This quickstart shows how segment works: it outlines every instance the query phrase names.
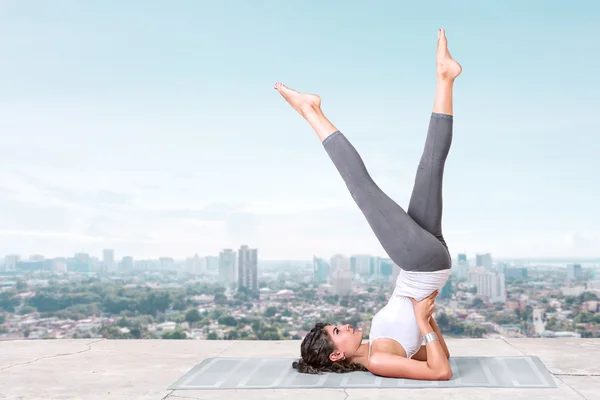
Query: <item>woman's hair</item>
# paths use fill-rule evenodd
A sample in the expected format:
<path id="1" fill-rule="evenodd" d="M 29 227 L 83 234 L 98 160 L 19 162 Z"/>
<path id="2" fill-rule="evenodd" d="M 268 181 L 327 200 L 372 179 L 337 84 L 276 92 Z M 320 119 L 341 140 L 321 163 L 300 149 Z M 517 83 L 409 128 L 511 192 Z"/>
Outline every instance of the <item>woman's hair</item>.
<path id="1" fill-rule="evenodd" d="M 305 337 L 302 342 L 301 347 L 301 358 L 293 362 L 292 367 L 302 373 L 319 374 L 326 372 L 342 373 L 356 371 L 367 371 L 367 369 L 358 363 L 354 363 L 343 360 L 336 362 L 331 361 L 329 357 L 332 352 L 335 351 L 335 347 L 330 336 L 325 329 L 326 323 L 317 323 Z"/>

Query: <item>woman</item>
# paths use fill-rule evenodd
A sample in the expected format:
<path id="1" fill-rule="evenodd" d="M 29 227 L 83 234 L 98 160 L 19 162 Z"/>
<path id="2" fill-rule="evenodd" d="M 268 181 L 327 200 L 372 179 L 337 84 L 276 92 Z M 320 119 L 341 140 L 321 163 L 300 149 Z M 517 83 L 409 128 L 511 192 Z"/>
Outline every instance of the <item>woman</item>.
<path id="1" fill-rule="evenodd" d="M 389 256 L 401 269 L 394 292 L 387 304 L 372 320 L 369 343 L 362 343 L 362 334 L 349 326 L 337 326 L 319 323 L 305 337 L 301 346 L 301 359 L 292 365 L 301 372 L 312 373 L 367 370 L 379 376 L 425 380 L 448 380 L 452 376 L 447 346 L 432 316 L 435 298 L 448 279 L 451 266 L 451 259 L 441 230 L 442 204 L 442 180 L 445 161 L 451 145 L 453 120 L 452 94 L 454 81 L 463 69 L 449 54 L 444 29 L 439 29 L 436 62 L 436 94 L 423 154 L 420 161 L 408 210 L 404 210 L 384 193 L 370 177 L 360 156 L 348 140 L 324 115 L 320 107 L 321 101 L 318 95 L 299 93 L 278 82 L 275 87 L 292 107 L 304 117 L 315 131 L 376 236 Z"/>

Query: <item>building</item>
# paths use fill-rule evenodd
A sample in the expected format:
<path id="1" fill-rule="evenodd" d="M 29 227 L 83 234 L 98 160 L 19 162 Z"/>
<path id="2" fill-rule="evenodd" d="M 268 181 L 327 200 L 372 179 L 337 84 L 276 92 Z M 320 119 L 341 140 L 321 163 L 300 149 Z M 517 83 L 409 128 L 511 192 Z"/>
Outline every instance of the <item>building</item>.
<path id="1" fill-rule="evenodd" d="M 18 255 L 7 255 L 4 260 L 4 264 L 2 270 L 5 272 L 15 272 L 17 267 L 17 263 L 19 262 L 20 258 Z"/>
<path id="2" fill-rule="evenodd" d="M 397 268 L 399 269 L 391 259 L 387 258 L 378 258 L 378 266 L 377 270 L 378 272 L 377 277 L 378 275 L 378 280 L 387 281 L 391 281 L 394 274 L 394 269 Z M 399 275 L 399 270 L 398 273 Z"/>
<path id="3" fill-rule="evenodd" d="M 582 269 L 581 264 L 571 264 L 567 266 L 567 279 L 571 281 L 581 280 L 583 277 L 583 273 Z"/>
<path id="4" fill-rule="evenodd" d="M 469 264 L 467 259 L 467 255 L 464 253 L 459 253 L 458 256 L 457 265 L 452 267 L 452 275 L 454 275 L 458 281 L 463 281 L 468 279 L 469 269 Z"/>
<path id="5" fill-rule="evenodd" d="M 476 267 L 482 267 L 486 270 L 491 270 L 493 265 L 491 253 L 486 253 L 484 254 L 477 254 L 476 257 Z"/>
<path id="6" fill-rule="evenodd" d="M 341 269 L 347 270 L 351 270 L 350 260 L 348 257 L 341 254 L 335 254 L 337 255 L 332 256 L 330 260 L 330 264 L 331 272 L 334 273 L 338 270 Z"/>
<path id="7" fill-rule="evenodd" d="M 134 264 L 133 257 L 129 256 L 124 256 L 121 261 L 121 265 L 120 266 L 121 270 L 126 271 L 132 271 L 134 266 Z"/>
<path id="8" fill-rule="evenodd" d="M 352 291 L 352 285 L 353 275 L 351 270 L 349 268 L 345 269 L 339 269 L 334 272 L 332 282 L 333 280 L 333 293 L 341 297 L 349 295 Z"/>
<path id="9" fill-rule="evenodd" d="M 453 292 L 453 283 L 452 285 L 453 279 L 449 278 L 445 285 L 444 285 L 440 291 L 439 295 L 440 299 L 448 300 L 452 298 Z"/>
<path id="10" fill-rule="evenodd" d="M 116 270 L 116 265 L 114 255 L 114 250 L 112 249 L 104 249 L 103 251 L 102 266 L 103 270 L 107 272 L 115 272 Z"/>
<path id="11" fill-rule="evenodd" d="M 219 259 L 219 282 L 223 284 L 228 285 L 235 282 L 236 253 L 231 249 L 225 249 L 220 252 Z"/>
<path id="12" fill-rule="evenodd" d="M 362 277 L 367 277 L 371 275 L 371 256 L 367 255 L 355 255 L 350 257 L 350 261 L 351 269 L 353 273 L 357 274 Z"/>
<path id="13" fill-rule="evenodd" d="M 485 270 L 484 267 L 479 267 L 469 273 L 469 281 L 477 287 L 477 294 L 488 299 L 491 303 L 498 302 L 506 303 L 505 277 L 504 274 L 497 272 L 493 272 Z"/>
<path id="14" fill-rule="evenodd" d="M 258 291 L 258 271 L 257 249 L 249 249 L 247 245 L 242 245 L 239 250 L 238 255 L 238 287 L 244 287 L 253 291 Z"/>
<path id="15" fill-rule="evenodd" d="M 313 256 L 313 280 L 319 283 L 323 283 L 327 282 L 330 278 L 330 267 L 328 263 L 324 259 Z"/>

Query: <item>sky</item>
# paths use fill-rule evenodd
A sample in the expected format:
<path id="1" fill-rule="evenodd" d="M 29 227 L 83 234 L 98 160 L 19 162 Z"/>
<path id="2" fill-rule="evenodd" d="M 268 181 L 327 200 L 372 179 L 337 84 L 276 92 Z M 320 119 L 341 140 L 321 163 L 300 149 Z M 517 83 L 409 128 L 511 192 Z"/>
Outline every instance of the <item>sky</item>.
<path id="1" fill-rule="evenodd" d="M 37 1 L 3 0 L 0 9 L 0 254 L 64 256 L 83 251 L 100 257 L 103 248 L 113 248 L 117 259 L 128 254 L 136 258 L 218 255 L 219 250 L 249 245 L 264 259 L 311 259 L 313 255 L 327 258 L 336 253 L 386 255 L 311 128 L 273 88 L 276 81 L 321 96 L 323 112 L 357 149 L 375 182 L 402 207 L 407 207 L 427 130 L 435 89 L 435 52 L 438 27 L 445 27 L 451 53 L 464 68 L 454 88 L 454 137 L 445 168 L 443 230 L 452 255 L 489 252 L 498 257 L 593 257 L 599 255 L 600 188 L 599 53 L 598 1 L 459 1 L 455 2 L 341 1 L 95 1 Z"/>

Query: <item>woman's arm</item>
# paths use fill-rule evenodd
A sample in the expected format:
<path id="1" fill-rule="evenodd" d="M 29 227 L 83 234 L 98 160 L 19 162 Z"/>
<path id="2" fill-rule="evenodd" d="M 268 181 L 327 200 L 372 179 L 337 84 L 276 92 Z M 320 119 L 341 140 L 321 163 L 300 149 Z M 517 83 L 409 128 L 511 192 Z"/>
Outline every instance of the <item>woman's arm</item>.
<path id="1" fill-rule="evenodd" d="M 447 358 L 451 357 L 450 356 L 449 351 L 445 341 L 432 315 L 429 321 L 432 328 L 437 335 L 443 348 Z M 422 345 L 421 347 L 415 354 L 412 358 L 418 360 L 423 361 L 427 361 L 427 350 L 425 345 Z"/>
<path id="2" fill-rule="evenodd" d="M 368 366 L 369 371 L 377 375 L 394 378 L 400 378 L 424 380 L 449 380 L 452 376 L 452 371 L 445 352 L 439 340 L 435 340 L 425 345 L 426 351 L 426 361 L 420 361 L 416 359 L 411 359 L 387 353 L 376 353 L 371 355 Z M 423 336 L 434 331 L 428 320 L 419 320 L 418 323 Z"/>
<path id="3" fill-rule="evenodd" d="M 448 348 L 444 339 L 437 324 L 432 316 L 430 319 L 430 324 L 434 331 L 437 335 L 445 353 L 447 358 L 450 358 L 450 354 Z"/>

